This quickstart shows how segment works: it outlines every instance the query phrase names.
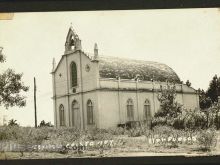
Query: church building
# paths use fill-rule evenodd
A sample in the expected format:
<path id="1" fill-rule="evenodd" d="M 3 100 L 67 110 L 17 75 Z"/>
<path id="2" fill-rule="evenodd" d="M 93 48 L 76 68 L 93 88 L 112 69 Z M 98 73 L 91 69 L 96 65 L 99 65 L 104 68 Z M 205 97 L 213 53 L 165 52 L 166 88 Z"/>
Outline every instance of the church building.
<path id="1" fill-rule="evenodd" d="M 117 57 L 100 56 L 98 52 L 98 47 L 96 43 L 94 46 L 94 51 L 92 55 L 83 51 L 80 38 L 74 31 L 72 27 L 70 27 L 66 38 L 65 47 L 65 51 L 57 65 L 55 64 L 55 60 L 53 60 L 52 78 L 53 84 L 54 123 L 56 127 L 60 127 L 64 126 L 69 127 L 73 127 L 81 129 L 88 129 L 93 127 L 104 128 L 117 127 L 118 124 L 123 124 L 129 121 L 149 121 L 160 108 L 160 104 L 157 98 L 159 92 L 161 88 L 167 88 L 169 83 L 175 84 L 177 95 L 176 100 L 181 104 L 188 109 L 194 109 L 199 107 L 199 98 L 196 90 L 182 83 L 176 73 L 168 66 L 161 63 L 149 61 L 135 60 Z"/>

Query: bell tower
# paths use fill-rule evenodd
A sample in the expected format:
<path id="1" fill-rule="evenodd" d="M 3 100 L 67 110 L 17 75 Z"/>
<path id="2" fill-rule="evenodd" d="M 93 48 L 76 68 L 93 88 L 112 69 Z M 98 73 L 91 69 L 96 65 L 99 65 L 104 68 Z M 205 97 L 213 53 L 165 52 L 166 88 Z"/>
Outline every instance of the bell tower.
<path id="1" fill-rule="evenodd" d="M 70 51 L 75 51 L 80 50 L 82 49 L 81 45 L 81 41 L 78 36 L 75 32 L 72 26 L 73 25 L 71 25 L 68 32 L 66 39 L 65 46 L 65 54 L 69 52 Z"/>

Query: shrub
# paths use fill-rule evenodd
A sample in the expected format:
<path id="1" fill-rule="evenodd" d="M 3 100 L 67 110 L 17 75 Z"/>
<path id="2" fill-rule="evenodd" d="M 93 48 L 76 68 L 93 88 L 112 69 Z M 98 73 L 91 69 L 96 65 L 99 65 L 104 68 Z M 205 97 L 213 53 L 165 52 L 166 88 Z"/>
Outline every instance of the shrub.
<path id="1" fill-rule="evenodd" d="M 169 126 L 156 126 L 153 128 L 153 132 L 154 136 L 152 137 L 158 137 L 156 138 L 160 139 L 160 144 L 161 144 L 165 147 L 173 148 L 174 147 L 178 147 L 178 137 L 182 136 L 181 131 L 176 130 L 173 128 Z"/>
<path id="2" fill-rule="evenodd" d="M 124 127 L 125 128 L 121 127 L 115 127 L 117 128 L 112 128 L 108 130 L 110 134 L 115 135 L 124 135 L 126 131 L 126 128 Z"/>
<path id="3" fill-rule="evenodd" d="M 132 128 L 127 131 L 128 136 L 133 137 L 138 137 L 144 134 L 144 130 L 140 127 L 138 128 Z"/>
<path id="4" fill-rule="evenodd" d="M 209 129 L 200 131 L 200 132 L 197 138 L 198 142 L 199 145 L 201 150 L 205 151 L 209 151 L 214 147 L 216 146 L 216 141 L 217 141 L 215 129 L 211 128 Z"/>
<path id="5" fill-rule="evenodd" d="M 167 118 L 165 117 L 156 117 L 152 119 L 151 126 L 152 128 L 156 126 L 160 126 L 167 125 Z"/>
<path id="6" fill-rule="evenodd" d="M 39 129 L 41 129 L 50 130 L 49 135 L 48 133 L 49 140 L 50 138 L 50 143 L 60 145 L 66 145 L 67 143 L 71 143 L 80 139 L 84 140 L 83 139 L 83 138 L 86 139 L 86 138 L 81 130 L 73 128 L 69 128 L 65 127 L 61 128 L 55 128 L 43 127 Z"/>
<path id="7" fill-rule="evenodd" d="M 0 127 L 0 139 L 1 141 L 6 140 L 11 140 L 15 138 L 16 138 L 17 134 L 17 128 L 19 127 L 15 126 L 17 127 L 9 126 L 4 126 Z"/>
<path id="8" fill-rule="evenodd" d="M 183 109 L 184 110 L 180 113 L 178 113 L 177 117 L 165 116 L 167 117 L 155 117 L 152 121 L 152 127 L 159 125 L 164 126 L 162 125 L 170 126 L 176 129 L 190 129 L 194 130 L 199 129 L 203 129 L 206 127 L 207 123 L 207 121 L 205 113 L 197 109 L 193 110 L 189 110 Z M 214 120 L 210 120 L 211 123 L 214 123 Z"/>
<path id="9" fill-rule="evenodd" d="M 46 122 L 43 120 L 42 120 L 39 125 L 38 127 L 52 127 L 54 126 L 50 123 L 52 122 Z"/>
<path id="10" fill-rule="evenodd" d="M 136 137 L 148 134 L 149 130 L 150 130 L 149 125 L 146 121 L 139 121 L 141 122 L 136 122 L 136 124 L 132 128 L 125 130 L 125 134 L 126 134 L 131 137 Z"/>
<path id="11" fill-rule="evenodd" d="M 176 129 L 184 129 L 185 128 L 184 123 L 184 117 L 182 115 L 178 115 L 178 117 L 174 118 L 172 122 L 172 126 Z"/>
<path id="12" fill-rule="evenodd" d="M 92 141 L 97 140 L 108 140 L 112 139 L 112 134 L 106 130 L 104 129 L 100 129 L 96 128 L 94 129 L 90 129 L 86 131 L 86 135 L 88 140 L 94 140 Z"/>

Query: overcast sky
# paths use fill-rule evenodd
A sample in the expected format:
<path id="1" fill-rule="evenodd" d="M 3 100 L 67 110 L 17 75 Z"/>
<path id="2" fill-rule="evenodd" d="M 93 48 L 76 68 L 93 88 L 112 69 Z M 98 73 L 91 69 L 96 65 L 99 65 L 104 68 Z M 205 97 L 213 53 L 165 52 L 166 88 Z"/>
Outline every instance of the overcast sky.
<path id="1" fill-rule="evenodd" d="M 85 52 L 93 52 L 94 43 L 97 42 L 100 54 L 110 56 L 126 57 L 131 58 L 165 63 L 173 69 L 184 83 L 188 78 L 195 89 L 201 88 L 207 89 L 209 82 L 216 73 L 220 76 L 220 10 L 214 9 L 183 9 L 161 10 L 115 11 L 92 11 L 70 12 L 21 13 L 15 13 L 13 20 L 0 20 L 0 46 L 4 47 L 3 53 L 7 56 L 6 63 L 0 64 L 0 72 L 10 67 L 23 74 L 23 80 L 26 85 L 30 86 L 30 90 L 26 93 L 27 99 L 27 106 L 23 108 L 14 107 L 7 110 L 3 107 L 0 108 L 2 114 L 6 114 L 8 119 L 15 118 L 21 125 L 28 126 L 34 126 L 33 81 L 35 75 L 37 86 L 37 99 L 38 123 L 42 120 L 50 121 L 53 123 L 52 81 L 51 75 L 52 61 L 54 57 L 58 63 L 64 51 L 65 38 L 71 23 L 76 32 L 82 41 L 82 47 Z"/>

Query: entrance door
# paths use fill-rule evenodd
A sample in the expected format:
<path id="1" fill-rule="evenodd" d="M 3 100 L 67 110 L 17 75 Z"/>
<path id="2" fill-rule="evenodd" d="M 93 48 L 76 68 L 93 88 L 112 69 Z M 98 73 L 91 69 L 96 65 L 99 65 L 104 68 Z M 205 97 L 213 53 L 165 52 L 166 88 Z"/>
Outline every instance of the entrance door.
<path id="1" fill-rule="evenodd" d="M 76 128 L 80 128 L 80 118 L 79 105 L 77 101 L 75 99 L 72 103 L 72 126 Z"/>

